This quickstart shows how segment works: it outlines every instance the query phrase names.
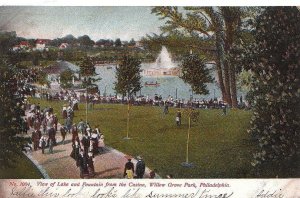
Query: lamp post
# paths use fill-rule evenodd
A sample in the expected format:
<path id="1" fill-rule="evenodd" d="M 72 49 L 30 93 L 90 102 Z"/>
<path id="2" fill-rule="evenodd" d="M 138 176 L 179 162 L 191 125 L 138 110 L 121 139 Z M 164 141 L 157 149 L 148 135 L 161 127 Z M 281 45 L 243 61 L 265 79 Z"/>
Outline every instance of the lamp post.
<path id="1" fill-rule="evenodd" d="M 88 86 L 86 86 L 86 123 L 87 125 L 88 115 Z"/>
<path id="2" fill-rule="evenodd" d="M 127 104 L 127 120 L 126 133 L 126 137 L 122 138 L 125 140 L 127 140 L 131 139 L 129 136 L 129 128 L 130 114 L 130 98 L 128 93 Z"/>

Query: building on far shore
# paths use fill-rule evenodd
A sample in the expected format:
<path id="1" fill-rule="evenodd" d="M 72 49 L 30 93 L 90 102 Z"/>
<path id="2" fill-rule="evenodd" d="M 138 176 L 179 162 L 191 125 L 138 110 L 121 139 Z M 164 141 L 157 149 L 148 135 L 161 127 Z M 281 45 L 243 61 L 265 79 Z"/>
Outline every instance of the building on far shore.
<path id="1" fill-rule="evenodd" d="M 67 43 L 61 43 L 61 46 L 60 44 L 59 49 L 64 49 L 69 48 L 69 44 Z"/>
<path id="2" fill-rule="evenodd" d="M 142 75 L 145 76 L 180 76 L 181 72 L 181 69 L 179 67 L 176 67 L 172 68 L 153 68 L 145 69 L 142 71 Z"/>
<path id="3" fill-rule="evenodd" d="M 36 48 L 35 46 L 36 50 L 41 50 L 39 51 L 46 50 L 46 45 L 52 40 L 46 39 L 37 39 L 36 44 Z"/>
<path id="4" fill-rule="evenodd" d="M 66 61 L 57 61 L 57 62 L 43 69 L 43 72 L 47 73 L 47 77 L 49 82 L 52 83 L 60 83 L 60 74 L 65 71 L 69 70 L 73 72 L 76 78 L 80 78 L 79 77 L 80 68 L 77 66 L 73 64 Z"/>

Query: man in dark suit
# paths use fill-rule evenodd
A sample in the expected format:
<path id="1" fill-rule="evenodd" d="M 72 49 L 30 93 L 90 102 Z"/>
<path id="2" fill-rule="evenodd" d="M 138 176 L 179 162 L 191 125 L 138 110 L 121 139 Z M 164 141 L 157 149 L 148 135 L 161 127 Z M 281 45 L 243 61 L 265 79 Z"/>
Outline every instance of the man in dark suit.
<path id="1" fill-rule="evenodd" d="M 139 156 L 137 157 L 138 161 L 136 165 L 136 172 L 137 178 L 143 178 L 145 171 L 145 163 L 142 158 L 142 157 Z"/>
<path id="2" fill-rule="evenodd" d="M 128 170 L 132 170 L 132 173 L 134 173 L 134 165 L 131 161 L 131 157 L 127 156 L 128 161 L 125 165 L 124 174 L 124 178 L 127 174 L 126 171 Z"/>

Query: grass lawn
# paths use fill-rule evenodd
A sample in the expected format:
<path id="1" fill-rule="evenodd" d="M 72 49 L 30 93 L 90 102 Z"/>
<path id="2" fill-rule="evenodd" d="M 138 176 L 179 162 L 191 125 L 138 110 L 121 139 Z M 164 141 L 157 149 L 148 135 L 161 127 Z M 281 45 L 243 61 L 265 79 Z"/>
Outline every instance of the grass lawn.
<path id="1" fill-rule="evenodd" d="M 177 110 L 173 108 L 169 109 L 169 114 L 162 116 L 162 109 L 158 107 L 144 106 L 131 106 L 130 129 L 129 135 L 132 139 L 128 141 L 122 140 L 126 135 L 127 109 L 127 105 L 97 104 L 93 110 L 89 111 L 88 117 L 88 121 L 93 128 L 98 125 L 105 136 L 106 145 L 112 147 L 132 156 L 142 155 L 148 168 L 156 169 L 163 178 L 168 174 L 173 174 L 175 178 L 232 178 L 253 177 L 250 170 L 252 169 L 251 165 L 252 155 L 257 147 L 250 140 L 249 135 L 246 131 L 250 121 L 251 112 L 242 110 L 230 110 L 228 116 L 222 116 L 222 110 L 200 110 L 200 118 L 198 122 L 193 124 L 190 134 L 190 145 L 189 160 L 196 166 L 193 168 L 185 168 L 180 165 L 186 158 L 186 145 L 188 122 L 187 116 L 183 115 L 181 127 L 177 127 L 175 123 L 175 115 Z M 58 101 L 49 102 L 36 99 L 29 99 L 33 103 L 40 103 L 41 107 L 51 106 L 57 114 L 62 124 L 61 111 L 64 102 Z M 85 104 L 80 104 L 79 111 L 75 111 L 75 116 L 74 120 L 77 124 L 81 117 L 85 121 Z"/>
<path id="2" fill-rule="evenodd" d="M 14 167 L 10 168 L 2 169 L 0 169 L 0 179 L 40 179 L 44 177 L 42 175 L 38 170 L 28 158 L 22 154 L 16 158 L 17 162 Z"/>

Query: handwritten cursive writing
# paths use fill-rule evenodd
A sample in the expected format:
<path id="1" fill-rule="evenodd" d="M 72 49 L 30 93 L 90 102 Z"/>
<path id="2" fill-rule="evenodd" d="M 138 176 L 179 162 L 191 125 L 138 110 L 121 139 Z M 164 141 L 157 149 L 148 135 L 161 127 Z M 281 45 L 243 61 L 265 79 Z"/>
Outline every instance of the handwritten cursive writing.
<path id="1" fill-rule="evenodd" d="M 284 195 L 280 193 L 281 189 L 279 190 L 270 191 L 268 190 L 269 191 L 261 190 L 260 193 L 255 197 L 260 198 L 284 198 Z"/>
<path id="2" fill-rule="evenodd" d="M 173 198 L 171 197 L 189 198 L 227 198 L 231 197 L 234 193 L 233 192 L 227 193 L 211 193 L 210 190 L 204 189 L 203 191 L 199 190 L 195 192 L 189 193 L 170 193 L 164 194 L 156 193 L 153 191 L 152 191 L 145 197 L 148 198 L 164 198 L 168 197 Z"/>

